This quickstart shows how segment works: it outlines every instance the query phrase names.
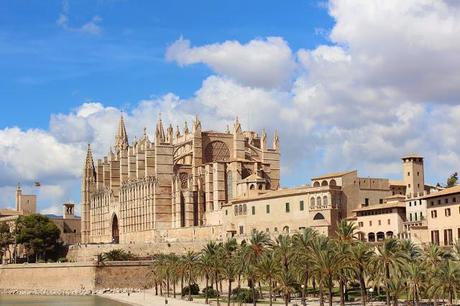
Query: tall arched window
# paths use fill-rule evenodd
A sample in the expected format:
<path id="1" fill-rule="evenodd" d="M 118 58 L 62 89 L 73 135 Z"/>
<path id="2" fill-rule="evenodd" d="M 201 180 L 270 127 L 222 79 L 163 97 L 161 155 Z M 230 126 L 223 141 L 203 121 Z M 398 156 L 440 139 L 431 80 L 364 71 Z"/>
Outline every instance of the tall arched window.
<path id="1" fill-rule="evenodd" d="M 230 201 L 233 197 L 233 181 L 232 172 L 230 171 L 229 170 L 226 174 L 226 182 L 227 187 L 226 189 L 227 201 Z"/>
<path id="2" fill-rule="evenodd" d="M 238 211 L 238 215 L 241 215 L 242 213 L 242 205 L 239 205 Z"/>
<path id="3" fill-rule="evenodd" d="M 310 202 L 310 208 L 313 209 L 315 208 L 315 198 L 313 197 L 311 197 Z"/>
<path id="4" fill-rule="evenodd" d="M 321 197 L 318 196 L 316 200 L 316 206 L 317 208 L 321 208 Z"/>
<path id="5" fill-rule="evenodd" d="M 245 203 L 243 206 L 243 214 L 246 215 L 247 213 L 247 206 Z"/>
<path id="6" fill-rule="evenodd" d="M 328 197 L 327 196 L 323 196 L 323 207 L 327 207 L 328 205 Z"/>

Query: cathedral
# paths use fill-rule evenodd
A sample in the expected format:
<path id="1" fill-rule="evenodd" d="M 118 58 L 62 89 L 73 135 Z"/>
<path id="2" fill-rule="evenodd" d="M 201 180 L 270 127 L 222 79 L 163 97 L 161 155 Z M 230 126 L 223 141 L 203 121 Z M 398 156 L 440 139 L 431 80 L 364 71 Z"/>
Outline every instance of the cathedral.
<path id="1" fill-rule="evenodd" d="M 83 171 L 81 191 L 81 239 L 83 243 L 123 243 L 160 241 L 162 233 L 173 230 L 180 236 L 182 228 L 191 229 L 221 225 L 222 207 L 236 197 L 279 189 L 280 177 L 280 159 L 279 136 L 275 133 L 272 146 L 267 146 L 267 136 L 264 130 L 260 135 L 252 131 L 243 131 L 237 118 L 231 130 L 227 127 L 225 132 L 209 131 L 203 130 L 199 119 L 195 117 L 190 130 L 186 122 L 182 132 L 178 126 L 175 130 L 171 125 L 165 129 L 160 117 L 157 122 L 153 141 L 150 140 L 145 130 L 142 138 L 129 142 L 123 118 L 121 116 L 114 145 L 106 156 L 94 163 L 91 149 L 89 144 Z"/>

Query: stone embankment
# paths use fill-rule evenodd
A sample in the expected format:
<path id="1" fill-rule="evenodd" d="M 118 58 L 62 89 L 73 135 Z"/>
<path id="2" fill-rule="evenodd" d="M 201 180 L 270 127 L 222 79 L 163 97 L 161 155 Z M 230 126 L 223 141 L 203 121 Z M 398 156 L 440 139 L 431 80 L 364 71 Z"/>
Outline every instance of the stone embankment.
<path id="1" fill-rule="evenodd" d="M 70 290 L 64 290 L 42 289 L 27 290 L 19 289 L 0 289 L 0 295 L 36 295 L 45 296 L 49 295 L 64 296 L 73 296 L 94 295 L 113 294 L 126 293 L 124 294 L 140 292 L 140 289 L 130 288 L 105 288 L 107 289 L 86 290 L 88 289 Z"/>

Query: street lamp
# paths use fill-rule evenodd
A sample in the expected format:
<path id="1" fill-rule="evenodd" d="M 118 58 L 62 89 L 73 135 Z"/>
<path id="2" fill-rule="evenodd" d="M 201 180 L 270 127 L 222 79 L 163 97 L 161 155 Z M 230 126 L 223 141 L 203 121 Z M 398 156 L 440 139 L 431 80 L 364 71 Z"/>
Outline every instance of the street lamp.
<path id="1" fill-rule="evenodd" d="M 368 289 L 370 296 L 371 305 L 373 305 L 372 296 L 372 292 L 373 294 L 374 290 L 372 287 Z"/>

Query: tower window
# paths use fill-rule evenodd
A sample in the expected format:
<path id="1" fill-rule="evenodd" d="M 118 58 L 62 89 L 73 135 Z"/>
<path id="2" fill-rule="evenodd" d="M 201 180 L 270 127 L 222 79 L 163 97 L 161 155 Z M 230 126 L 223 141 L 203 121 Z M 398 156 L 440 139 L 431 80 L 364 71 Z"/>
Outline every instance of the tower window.
<path id="1" fill-rule="evenodd" d="M 410 176 L 410 172 L 409 173 L 408 171 L 407 176 Z"/>
<path id="2" fill-rule="evenodd" d="M 300 211 L 303 211 L 304 209 L 304 202 L 302 199 L 299 204 L 300 206 Z"/>
<path id="3" fill-rule="evenodd" d="M 285 209 L 287 213 L 290 212 L 290 205 L 287 201 L 287 203 L 285 203 Z"/>
<path id="4" fill-rule="evenodd" d="M 252 215 L 255 215 L 255 206 L 252 206 Z"/>
<path id="5" fill-rule="evenodd" d="M 270 205 L 266 205 L 266 213 L 269 214 L 270 212 Z"/>

